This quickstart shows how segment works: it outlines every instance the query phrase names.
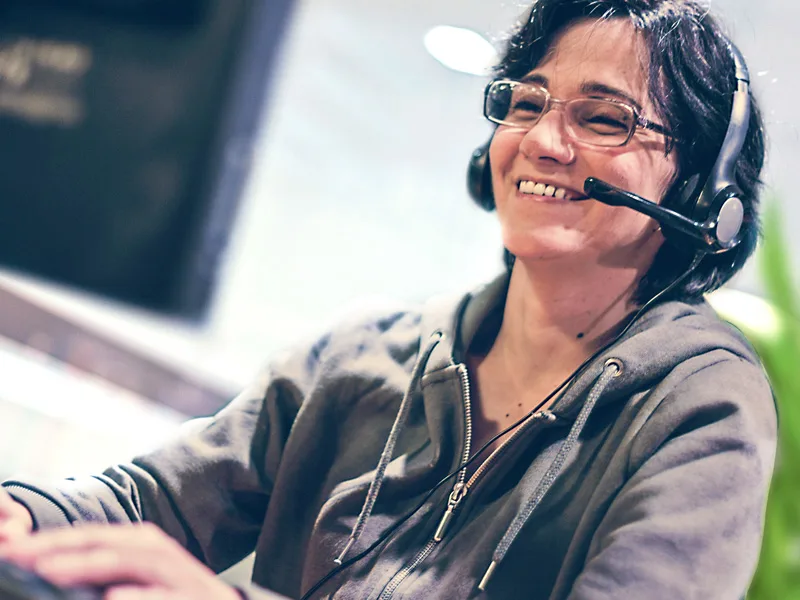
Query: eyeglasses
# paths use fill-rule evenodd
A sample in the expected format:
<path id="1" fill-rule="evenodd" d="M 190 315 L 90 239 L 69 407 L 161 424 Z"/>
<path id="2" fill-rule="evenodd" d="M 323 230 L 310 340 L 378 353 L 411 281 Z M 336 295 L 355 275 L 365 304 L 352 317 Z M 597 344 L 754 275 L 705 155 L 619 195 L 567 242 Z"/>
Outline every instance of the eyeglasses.
<path id="1" fill-rule="evenodd" d="M 621 100 L 594 98 L 575 98 L 568 100 L 554 99 L 546 88 L 534 84 L 505 79 L 492 81 L 487 87 L 485 94 L 484 114 L 487 119 L 498 124 L 530 129 L 554 106 L 563 105 L 566 131 L 570 137 L 577 141 L 597 146 L 614 147 L 625 145 L 639 127 L 671 137 L 665 128 L 638 115 L 634 107 Z"/>

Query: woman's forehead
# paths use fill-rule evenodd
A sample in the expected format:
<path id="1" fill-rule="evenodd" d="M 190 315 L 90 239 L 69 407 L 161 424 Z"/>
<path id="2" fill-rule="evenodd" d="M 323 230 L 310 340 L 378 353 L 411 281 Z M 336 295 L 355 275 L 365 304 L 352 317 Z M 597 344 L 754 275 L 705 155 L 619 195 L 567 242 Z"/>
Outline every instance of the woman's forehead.
<path id="1" fill-rule="evenodd" d="M 602 20 L 592 19 L 583 19 L 572 24 L 559 33 L 538 65 L 526 75 L 525 79 L 537 79 L 557 95 L 565 94 L 574 95 L 589 87 L 617 89 L 643 106 L 648 103 L 646 51 L 643 40 L 630 23 L 621 19 Z"/>

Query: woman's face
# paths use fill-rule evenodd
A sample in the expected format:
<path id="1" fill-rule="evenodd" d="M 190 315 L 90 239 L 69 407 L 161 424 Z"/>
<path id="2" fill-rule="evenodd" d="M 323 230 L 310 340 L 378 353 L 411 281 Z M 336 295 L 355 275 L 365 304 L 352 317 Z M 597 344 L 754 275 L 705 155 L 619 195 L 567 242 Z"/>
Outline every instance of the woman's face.
<path id="1" fill-rule="evenodd" d="M 592 176 L 660 203 L 674 176 L 676 164 L 674 153 L 664 156 L 664 138 L 660 134 L 639 128 L 627 144 L 620 147 L 597 147 L 570 140 L 565 131 L 563 110 L 557 106 L 548 112 L 529 130 L 499 125 L 490 147 L 490 155 L 494 196 L 505 245 L 521 261 L 570 257 L 580 258 L 583 264 L 602 264 L 622 267 L 647 268 L 663 240 L 655 222 L 643 215 L 623 207 L 612 207 L 593 200 L 570 201 L 569 196 L 582 197 L 584 179 Z M 574 24 L 557 37 L 545 59 L 528 75 L 548 89 L 553 98 L 563 100 L 584 96 L 634 100 L 641 108 L 639 115 L 658 122 L 648 97 L 646 78 L 641 62 L 642 46 L 632 27 L 623 20 L 600 21 L 584 20 Z M 567 199 L 541 194 L 541 187 L 533 189 L 536 182 L 566 189 Z"/>

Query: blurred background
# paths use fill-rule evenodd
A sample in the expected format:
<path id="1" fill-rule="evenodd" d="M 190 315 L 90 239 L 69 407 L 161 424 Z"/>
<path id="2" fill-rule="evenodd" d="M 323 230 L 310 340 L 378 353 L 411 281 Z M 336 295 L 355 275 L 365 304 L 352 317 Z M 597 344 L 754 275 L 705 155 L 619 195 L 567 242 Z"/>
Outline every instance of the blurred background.
<path id="1" fill-rule="evenodd" d="M 485 141 L 491 131 L 481 114 L 486 67 L 526 3 L 481 0 L 175 0 L 169 4 L 150 0 L 1 0 L 0 5 L 0 137 L 5 145 L 0 173 L 0 479 L 16 473 L 50 477 L 93 471 L 159 444 L 188 416 L 212 413 L 255 375 L 274 352 L 318 333 L 344 315 L 380 302 L 413 301 L 479 284 L 502 270 L 499 232 L 493 217 L 478 210 L 465 193 L 466 164 L 473 149 Z M 746 57 L 768 128 L 769 156 L 764 183 L 775 210 L 765 249 L 713 303 L 752 337 L 773 371 L 794 372 L 796 302 L 791 265 L 800 261 L 800 242 L 780 233 L 800 229 L 800 208 L 793 198 L 793 169 L 800 158 L 796 28 L 800 6 L 773 1 L 721 0 L 713 5 Z M 785 591 L 800 583 L 800 538 L 791 534 L 777 544 Z M 799 502 L 787 501 L 779 530 L 796 527 Z M 764 583 L 764 598 L 791 597 Z M 778 399 L 787 404 L 794 391 L 789 382 Z"/>

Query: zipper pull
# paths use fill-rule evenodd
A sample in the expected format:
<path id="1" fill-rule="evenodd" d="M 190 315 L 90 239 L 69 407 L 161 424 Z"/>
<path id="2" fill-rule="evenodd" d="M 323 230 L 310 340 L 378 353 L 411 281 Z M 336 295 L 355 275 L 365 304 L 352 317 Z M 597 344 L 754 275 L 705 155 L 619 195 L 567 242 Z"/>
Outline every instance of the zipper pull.
<path id="1" fill-rule="evenodd" d="M 437 543 L 441 542 L 444 537 L 456 510 L 459 504 L 466 494 L 467 490 L 465 483 L 458 481 L 455 485 L 449 497 L 447 508 L 440 522 L 433 539 Z"/>
<path id="2" fill-rule="evenodd" d="M 554 422 L 558 419 L 555 414 L 548 410 L 544 410 L 537 412 L 532 415 L 535 420 L 545 421 L 550 423 Z"/>

